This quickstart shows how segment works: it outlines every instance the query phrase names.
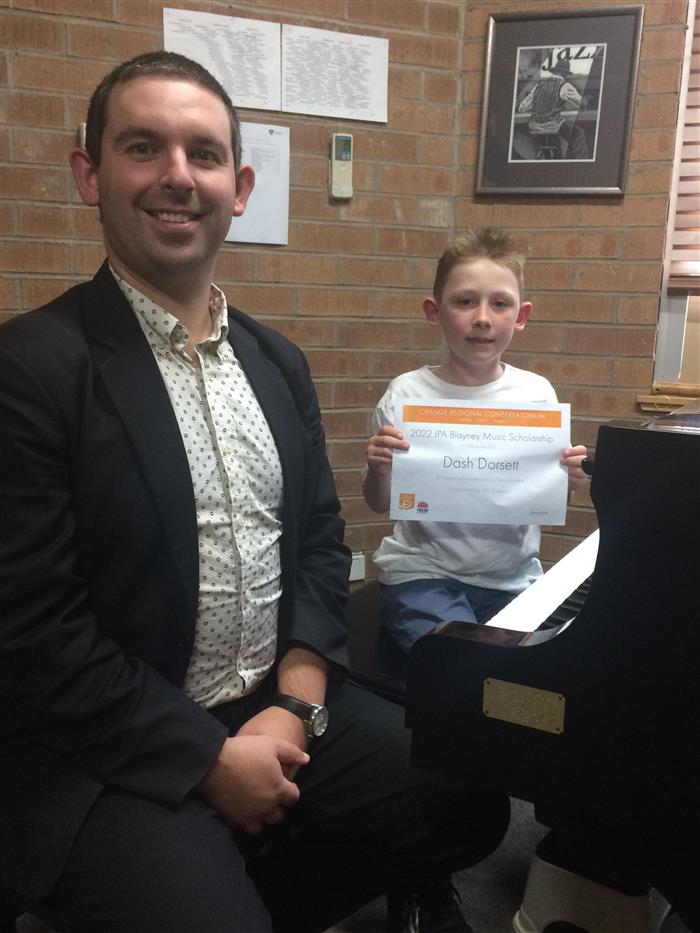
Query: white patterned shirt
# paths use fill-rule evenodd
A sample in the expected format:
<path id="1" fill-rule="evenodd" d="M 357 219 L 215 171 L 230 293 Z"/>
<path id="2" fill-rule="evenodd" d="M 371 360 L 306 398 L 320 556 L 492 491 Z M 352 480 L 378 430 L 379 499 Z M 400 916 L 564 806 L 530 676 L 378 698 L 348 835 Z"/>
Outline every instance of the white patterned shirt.
<path id="1" fill-rule="evenodd" d="M 210 295 L 211 336 L 197 345 L 195 361 L 185 351 L 189 338 L 188 330 L 173 316 L 112 272 L 149 342 L 169 395 L 188 457 L 196 506 L 199 554 L 199 588 L 194 646 L 182 689 L 196 701 L 208 707 L 251 693 L 270 669 L 275 659 L 278 603 L 281 591 L 279 540 L 281 535 L 282 475 L 278 453 L 268 425 L 247 378 L 228 340 L 227 302 L 222 291 L 212 284 Z"/>

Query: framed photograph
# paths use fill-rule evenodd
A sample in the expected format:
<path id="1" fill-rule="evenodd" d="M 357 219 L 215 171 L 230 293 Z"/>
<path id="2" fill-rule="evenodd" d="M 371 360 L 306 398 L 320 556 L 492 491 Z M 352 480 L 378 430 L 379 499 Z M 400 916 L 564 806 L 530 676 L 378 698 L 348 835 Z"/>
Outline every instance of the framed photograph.
<path id="1" fill-rule="evenodd" d="M 569 195 L 618 196 L 624 194 L 643 17 L 642 5 L 555 13 L 496 14 L 490 17 L 476 189 L 477 194 Z"/>

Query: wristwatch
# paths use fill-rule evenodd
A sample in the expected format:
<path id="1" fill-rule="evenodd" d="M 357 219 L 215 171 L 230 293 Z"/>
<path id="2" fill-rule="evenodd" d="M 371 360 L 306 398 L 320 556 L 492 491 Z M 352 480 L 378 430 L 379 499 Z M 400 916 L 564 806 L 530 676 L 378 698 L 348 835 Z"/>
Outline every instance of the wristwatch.
<path id="1" fill-rule="evenodd" d="M 269 704 L 281 707 L 295 714 L 303 721 L 307 738 L 311 739 L 322 736 L 327 728 L 329 716 L 326 706 L 308 703 L 287 694 L 278 693 Z"/>

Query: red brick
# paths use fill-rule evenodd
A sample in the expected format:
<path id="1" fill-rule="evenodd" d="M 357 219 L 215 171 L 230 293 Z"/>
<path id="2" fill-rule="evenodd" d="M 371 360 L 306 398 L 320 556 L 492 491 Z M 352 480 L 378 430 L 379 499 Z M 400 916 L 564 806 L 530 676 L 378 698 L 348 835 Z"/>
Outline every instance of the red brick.
<path id="1" fill-rule="evenodd" d="M 637 194 L 668 193 L 671 184 L 672 168 L 672 162 L 660 163 L 641 162 L 633 164 L 629 167 L 627 185 L 627 192 L 628 196 Z"/>
<path id="2" fill-rule="evenodd" d="M 72 272 L 78 276 L 87 276 L 92 277 L 100 266 L 105 258 L 105 252 L 103 244 L 87 243 L 77 243 L 73 251 L 73 257 Z"/>
<path id="3" fill-rule="evenodd" d="M 425 77 L 425 91 L 424 95 L 426 100 L 449 104 L 453 106 L 457 103 L 458 85 L 457 78 L 451 75 L 446 75 L 438 73 L 428 73 Z"/>
<path id="4" fill-rule="evenodd" d="M 266 282 L 329 283 L 338 281 L 338 264 L 335 258 L 304 255 L 296 255 L 280 252 L 270 252 L 259 255 L 257 264 L 259 281 Z"/>
<path id="5" fill-rule="evenodd" d="M 351 469 L 349 470 L 337 470 L 335 473 L 335 480 L 337 492 L 340 497 L 346 496 L 355 495 L 361 490 L 361 470 L 357 469 Z"/>
<path id="6" fill-rule="evenodd" d="M 453 133 L 454 115 L 454 107 L 432 103 L 426 104 L 401 100 L 389 101 L 389 125 L 397 129 L 425 133 L 448 134 Z"/>
<path id="7" fill-rule="evenodd" d="M 451 4 L 436 2 L 436 0 L 432 0 L 428 7 L 428 31 L 431 33 L 443 33 L 451 35 L 458 34 L 460 23 L 459 19 L 460 13 L 459 8 Z"/>
<path id="8" fill-rule="evenodd" d="M 64 17 L 77 16 L 84 18 L 91 18 L 110 21 L 113 10 L 112 0 L 92 0 L 88 3 L 83 0 L 60 0 L 60 15 Z M 15 0 L 14 7 L 57 15 L 57 0 Z"/>
<path id="9" fill-rule="evenodd" d="M 623 235 L 623 247 L 622 256 L 626 259 L 654 259 L 658 261 L 663 256 L 666 234 L 665 230 L 658 228 L 645 228 L 641 229 L 627 229 Z"/>
<path id="10" fill-rule="evenodd" d="M 518 201 L 514 203 L 497 203 L 493 205 L 493 223 L 498 226 L 505 226 L 510 228 L 521 227 L 525 232 L 534 227 L 542 227 L 551 228 L 576 226 L 579 222 L 579 207 L 574 203 L 552 204 L 547 201 Z"/>
<path id="11" fill-rule="evenodd" d="M 0 11 L 0 33 L 4 47 L 13 50 L 49 52 L 60 53 L 64 51 L 64 28 L 62 23 L 43 17 L 39 17 L 8 11 Z"/>
<path id="12" fill-rule="evenodd" d="M 422 95 L 422 85 L 421 74 L 414 69 L 410 68 L 401 68 L 390 62 L 389 66 L 388 89 L 388 99 L 393 100 L 398 98 L 413 99 L 411 100 L 419 99 Z"/>
<path id="13" fill-rule="evenodd" d="M 29 125 L 33 127 L 65 127 L 65 111 L 64 102 L 62 97 L 22 91 L 8 91 L 0 95 L 0 119 L 7 123 L 19 125 Z"/>
<path id="14" fill-rule="evenodd" d="M 379 187 L 381 191 L 386 192 L 408 193 L 438 195 L 449 195 L 451 191 L 451 173 L 445 168 L 437 169 L 433 166 L 409 166 L 393 165 L 381 167 L 379 171 Z"/>
<path id="15" fill-rule="evenodd" d="M 652 96 L 637 96 L 634 124 L 636 129 L 661 128 L 671 127 L 675 130 L 678 113 L 678 99 L 677 94 L 656 94 Z"/>
<path id="16" fill-rule="evenodd" d="M 32 275 L 31 278 L 26 278 L 21 281 L 22 301 L 22 308 L 27 310 L 42 306 L 66 291 L 76 283 L 77 278 L 42 278 Z M 65 272 L 70 271 L 66 268 Z"/>
<path id="17" fill-rule="evenodd" d="M 652 359 L 644 360 L 625 360 L 613 360 L 613 371 L 612 384 L 617 386 L 634 387 L 640 390 L 647 391 L 651 389 L 653 374 L 653 363 Z"/>
<path id="18" fill-rule="evenodd" d="M 3 166 L 0 170 L 0 185 L 5 197 L 27 200 L 63 201 L 66 197 L 68 174 L 67 170 L 30 168 L 21 167 Z"/>
<path id="19" fill-rule="evenodd" d="M 423 320 L 422 303 L 427 293 L 425 289 L 418 290 L 406 290 L 382 291 L 375 298 L 376 315 L 380 320 L 392 318 L 407 318 L 411 320 Z"/>
<path id="20" fill-rule="evenodd" d="M 346 224 L 341 225 L 306 223 L 299 226 L 296 244 L 297 248 L 303 251 L 324 252 L 330 252 L 373 253 L 374 230 L 369 227 L 353 226 Z"/>
<path id="21" fill-rule="evenodd" d="M 601 226 L 621 228 L 625 227 L 648 226 L 665 227 L 668 207 L 668 193 L 664 195 L 650 196 L 625 197 L 622 203 L 597 204 L 583 205 L 580 208 L 579 224 L 588 228 Z"/>
<path id="22" fill-rule="evenodd" d="M 232 304 L 247 313 L 254 315 L 289 315 L 295 307 L 295 292 L 292 288 L 281 286 L 273 286 L 256 283 L 249 284 L 235 283 L 226 290 L 228 301 Z"/>
<path id="23" fill-rule="evenodd" d="M 515 349 L 532 351 L 553 352 L 559 352 L 563 350 L 565 343 L 565 335 L 566 331 L 564 327 L 533 322 L 529 322 L 524 331 L 515 333 L 513 342 L 511 346 Z"/>
<path id="24" fill-rule="evenodd" d="M 20 309 L 20 296 L 19 281 L 16 277 L 2 276 L 0 279 L 0 310 L 15 312 Z"/>
<path id="25" fill-rule="evenodd" d="M 663 25 L 674 23 L 686 24 L 686 4 L 677 0 L 654 0 L 654 2 L 646 5 L 644 9 L 644 23 L 645 27 L 656 24 Z"/>
<path id="26" fill-rule="evenodd" d="M 405 348 L 410 344 L 406 326 L 402 324 L 373 321 L 361 321 L 363 322 L 338 323 L 336 333 L 337 347 L 345 349 L 349 352 L 368 350 L 378 347 L 382 349 L 389 348 Z"/>
<path id="27" fill-rule="evenodd" d="M 254 277 L 255 257 L 253 252 L 245 251 L 235 246 L 224 246 L 220 252 L 217 259 L 215 275 L 216 280 L 224 283 L 250 280 Z"/>
<path id="28" fill-rule="evenodd" d="M 346 284 L 409 287 L 412 283 L 411 267 L 403 261 L 378 259 L 374 260 L 345 258 L 341 263 L 340 281 Z"/>
<path id="29" fill-rule="evenodd" d="M 619 233 L 615 231 L 587 232 L 564 230 L 554 230 L 550 231 L 539 231 L 533 234 L 531 241 L 531 254 L 539 258 L 552 257 L 572 257 L 612 258 L 619 255 Z"/>
<path id="30" fill-rule="evenodd" d="M 382 379 L 377 381 L 346 381 L 340 380 L 336 383 L 335 400 L 338 407 L 361 407 L 369 414 L 373 411 L 386 389 L 388 380 Z"/>
<path id="31" fill-rule="evenodd" d="M 354 133 L 355 159 L 360 159 L 395 162 L 399 161 L 412 162 L 418 158 L 418 148 L 421 142 L 421 138 L 415 134 L 392 132 L 385 131 L 382 126 L 382 132 L 370 131 L 364 132 L 359 130 Z"/>
<path id="32" fill-rule="evenodd" d="M 64 166 L 68 165 L 68 155 L 75 146 L 74 133 L 69 131 L 55 132 L 48 132 L 44 130 L 17 129 L 15 133 L 15 142 L 16 162 L 51 164 Z"/>
<path id="33" fill-rule="evenodd" d="M 307 357 L 314 377 L 335 376 L 369 376 L 369 365 L 368 354 L 364 353 L 358 354 L 351 354 L 344 350 L 308 350 Z"/>
<path id="34" fill-rule="evenodd" d="M 554 289 L 558 290 L 571 287 L 574 265 L 570 262 L 556 262 L 552 260 L 544 261 L 531 260 L 527 262 L 526 273 L 526 289 Z"/>
<path id="35" fill-rule="evenodd" d="M 685 23 L 677 23 L 672 25 L 644 29 L 642 39 L 640 54 L 640 62 L 660 60 L 682 61 L 685 36 Z"/>
<path id="36" fill-rule="evenodd" d="M 415 370 L 425 365 L 437 365 L 443 361 L 443 351 L 436 350 L 431 353 L 430 351 L 414 352 L 416 351 L 375 353 L 372 365 L 372 374 L 374 378 L 383 377 L 389 380 L 403 373 Z"/>
<path id="37" fill-rule="evenodd" d="M 431 136 L 422 138 L 419 143 L 417 161 L 428 165 L 441 166 L 449 166 L 454 173 L 455 153 L 455 146 L 454 139 L 448 136 L 444 137 Z"/>
<path id="38" fill-rule="evenodd" d="M 681 58 L 675 61 L 659 62 L 648 61 L 640 63 L 638 74 L 637 90 L 638 94 L 651 94 L 672 93 L 677 94 L 680 86 L 681 74 Z"/>
<path id="39" fill-rule="evenodd" d="M 151 51 L 160 44 L 151 33 L 139 32 L 134 29 L 121 29 L 113 26 L 106 28 L 104 24 L 98 25 L 70 24 L 68 34 L 68 53 L 72 55 L 103 60 L 124 61 L 144 52 Z"/>
<path id="40" fill-rule="evenodd" d="M 594 414 L 604 419 L 627 418 L 639 418 L 639 412 L 636 402 L 637 390 L 627 390 L 616 387 L 608 389 L 577 389 L 572 391 L 569 396 L 569 401 L 573 409 L 580 414 Z"/>
<path id="41" fill-rule="evenodd" d="M 426 6 L 431 5 L 421 0 L 412 0 L 408 2 L 404 0 L 353 0 L 349 5 L 349 12 L 354 23 L 378 25 L 379 24 L 410 29 L 423 29 L 426 21 Z"/>
<path id="42" fill-rule="evenodd" d="M 0 257 L 0 270 L 5 271 L 46 272 L 50 273 L 64 271 L 68 268 L 69 258 L 69 246 L 64 243 L 54 243 L 46 241 L 18 240 L 4 242 Z"/>
<path id="43" fill-rule="evenodd" d="M 653 324 L 657 322 L 659 303 L 658 295 L 642 296 L 629 296 L 621 295 L 618 302 L 617 321 L 622 324 Z"/>
<path id="44" fill-rule="evenodd" d="M 574 294 L 570 291 L 562 292 L 531 292 L 526 287 L 526 295 L 533 304 L 533 312 L 530 320 L 555 321 L 612 322 L 617 301 L 614 296 L 599 293 L 588 295 L 580 293 Z"/>
<path id="45" fill-rule="evenodd" d="M 57 59 L 35 56 L 23 56 L 17 60 L 17 86 L 27 88 L 35 88 L 43 90 L 76 92 L 90 94 L 101 79 L 110 69 L 106 62 L 86 62 L 77 58 L 69 59 L 64 57 Z"/>
<path id="46" fill-rule="evenodd" d="M 366 413 L 358 410 L 350 411 L 335 411 L 324 413 L 323 421 L 328 438 L 357 437 L 366 438 L 368 429 L 368 419 Z M 360 491 L 358 486 L 354 492 Z"/>
<path id="47" fill-rule="evenodd" d="M 374 292 L 361 289 L 336 288 L 330 289 L 320 288 L 316 289 L 310 288 L 301 289 L 298 296 L 299 308 L 297 312 L 301 315 L 343 317 L 366 317 L 372 314 L 374 296 Z"/>
<path id="48" fill-rule="evenodd" d="M 527 368 L 545 377 L 555 384 L 560 385 L 607 385 L 609 381 L 609 363 L 606 358 L 594 357 L 576 357 L 558 354 L 549 356 L 538 356 L 530 358 Z"/>
<path id="49" fill-rule="evenodd" d="M 641 292 L 658 290 L 661 282 L 661 263 L 637 263 L 633 264 L 620 262 L 611 264 L 594 263 L 576 266 L 573 279 L 573 288 L 589 291 L 599 290 L 624 292 L 635 291 Z"/>
<path id="50" fill-rule="evenodd" d="M 618 327 L 588 328 L 571 326 L 568 332 L 567 350 L 571 353 L 598 354 L 614 358 L 622 356 L 651 356 L 654 347 L 655 333 L 653 329 L 649 328 Z"/>
<path id="51" fill-rule="evenodd" d="M 675 146 L 675 129 L 669 129 L 659 130 L 655 129 L 638 129 L 632 133 L 629 157 L 631 161 L 655 161 L 672 159 Z"/>
<path id="52" fill-rule="evenodd" d="M 434 258 L 434 265 L 449 241 L 449 236 L 443 231 L 426 230 L 422 229 L 412 230 L 397 228 L 387 228 L 379 231 L 378 251 L 380 255 L 417 256 Z"/>
<path id="53" fill-rule="evenodd" d="M 444 342 L 442 332 L 440 328 L 428 325 L 424 319 L 419 324 L 411 325 L 410 330 L 411 338 L 408 345 L 417 349 L 422 349 L 430 352 L 432 356 L 434 351 L 442 349 Z"/>
<path id="54" fill-rule="evenodd" d="M 291 341 L 304 348 L 333 348 L 338 345 L 334 338 L 335 326 L 331 321 L 314 321 L 306 319 L 273 318 L 265 322 L 288 337 Z M 264 317 L 258 315 L 258 320 L 265 320 Z"/>
<path id="55" fill-rule="evenodd" d="M 390 52 L 392 61 L 404 64 L 412 64 L 424 67 L 430 67 L 454 69 L 458 66 L 460 45 L 456 38 L 445 38 L 409 35 L 396 33 L 390 36 Z"/>

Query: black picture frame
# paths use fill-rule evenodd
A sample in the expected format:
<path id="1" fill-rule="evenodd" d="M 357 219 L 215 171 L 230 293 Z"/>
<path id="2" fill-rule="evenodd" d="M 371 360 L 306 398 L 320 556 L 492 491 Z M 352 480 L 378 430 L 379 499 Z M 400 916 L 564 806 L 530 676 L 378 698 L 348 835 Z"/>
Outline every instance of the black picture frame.
<path id="1" fill-rule="evenodd" d="M 476 187 L 476 194 L 620 196 L 624 195 L 643 20 L 643 5 L 558 12 L 537 12 L 491 15 L 489 25 Z"/>

